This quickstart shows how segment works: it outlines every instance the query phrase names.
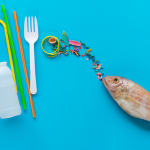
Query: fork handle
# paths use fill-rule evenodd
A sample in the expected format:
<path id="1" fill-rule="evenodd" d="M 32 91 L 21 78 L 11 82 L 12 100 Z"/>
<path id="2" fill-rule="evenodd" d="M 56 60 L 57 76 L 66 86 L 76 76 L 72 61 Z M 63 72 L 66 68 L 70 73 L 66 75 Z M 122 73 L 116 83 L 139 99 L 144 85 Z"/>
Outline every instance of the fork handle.
<path id="1" fill-rule="evenodd" d="M 34 49 L 34 43 L 30 43 L 30 90 L 31 94 L 36 94 L 37 92 L 36 78 L 35 71 L 35 64 Z"/>

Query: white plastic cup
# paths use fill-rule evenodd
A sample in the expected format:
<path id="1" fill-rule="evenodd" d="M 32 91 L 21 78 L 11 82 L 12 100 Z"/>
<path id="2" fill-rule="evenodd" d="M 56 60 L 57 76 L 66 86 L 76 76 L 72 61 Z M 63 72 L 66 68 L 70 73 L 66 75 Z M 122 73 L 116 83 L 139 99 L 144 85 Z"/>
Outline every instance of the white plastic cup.
<path id="1" fill-rule="evenodd" d="M 0 65 L 0 117 L 1 119 L 10 118 L 21 114 L 21 109 L 18 98 L 15 85 L 14 81 L 12 77 L 12 73 L 10 69 L 7 66 L 7 62 L 1 62 Z"/>

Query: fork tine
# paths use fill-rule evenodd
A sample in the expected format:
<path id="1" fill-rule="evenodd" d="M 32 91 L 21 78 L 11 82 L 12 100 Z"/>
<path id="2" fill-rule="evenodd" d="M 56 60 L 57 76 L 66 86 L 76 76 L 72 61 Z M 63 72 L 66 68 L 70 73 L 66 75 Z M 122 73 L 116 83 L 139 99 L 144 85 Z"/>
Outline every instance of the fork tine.
<path id="1" fill-rule="evenodd" d="M 38 26 L 36 16 L 35 18 L 35 33 L 39 34 L 38 33 Z"/>
<path id="2" fill-rule="evenodd" d="M 26 35 L 27 31 L 27 17 L 25 17 L 24 28 L 24 35 Z"/>
<path id="3" fill-rule="evenodd" d="M 31 17 L 32 23 L 32 32 L 34 32 L 34 26 L 33 21 L 33 17 Z"/>
<path id="4" fill-rule="evenodd" d="M 30 21 L 30 17 L 28 17 L 28 31 L 31 32 L 31 26 Z"/>

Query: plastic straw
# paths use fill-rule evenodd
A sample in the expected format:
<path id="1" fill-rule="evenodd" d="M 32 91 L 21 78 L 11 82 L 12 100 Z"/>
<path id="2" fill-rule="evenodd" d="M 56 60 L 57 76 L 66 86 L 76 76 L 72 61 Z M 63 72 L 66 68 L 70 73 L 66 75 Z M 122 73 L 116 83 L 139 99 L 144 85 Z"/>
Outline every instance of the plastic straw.
<path id="1" fill-rule="evenodd" d="M 13 79 L 15 83 L 17 93 L 18 93 L 17 88 L 16 80 L 15 75 L 13 63 L 11 51 L 10 46 L 8 35 L 6 25 L 2 20 L 0 20 L 0 24 L 2 24 L 4 28 L 6 40 L 8 52 L 10 63 L 12 74 Z"/>
<path id="2" fill-rule="evenodd" d="M 24 111 L 26 108 L 25 97 L 24 96 L 22 84 L 20 75 L 19 70 L 19 69 L 16 56 L 15 51 L 14 44 L 13 43 L 13 39 L 12 38 L 10 29 L 9 24 L 6 13 L 4 6 L 5 5 L 1 5 L 2 10 L 3 14 L 7 29 L 9 39 L 12 53 L 14 63 L 17 77 L 20 91 L 22 102 Z"/>
<path id="3" fill-rule="evenodd" d="M 35 114 L 33 102 L 32 97 L 30 90 L 30 88 L 28 76 L 26 66 L 24 55 L 23 50 L 21 39 L 19 29 L 17 17 L 16 11 L 13 11 L 13 12 L 15 23 L 17 33 L 18 39 L 20 50 L 22 60 L 25 76 L 27 85 L 30 101 L 31 107 L 33 118 L 35 118 Z"/>

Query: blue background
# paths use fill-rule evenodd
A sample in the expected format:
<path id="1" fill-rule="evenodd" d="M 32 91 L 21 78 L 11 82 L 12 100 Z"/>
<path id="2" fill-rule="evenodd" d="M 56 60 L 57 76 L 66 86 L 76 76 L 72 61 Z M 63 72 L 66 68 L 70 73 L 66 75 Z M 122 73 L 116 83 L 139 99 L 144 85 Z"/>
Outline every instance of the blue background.
<path id="1" fill-rule="evenodd" d="M 37 0 L 12 0 L 1 0 L 0 3 L 4 4 L 8 17 L 13 38 L 22 81 L 27 105 L 27 112 L 23 111 L 21 116 L 16 117 L 4 120 L 0 120 L 0 150 L 26 150 L 28 149 L 39 150 L 112 150 L 120 149 L 139 150 L 144 149 L 145 150 L 150 148 L 150 123 L 146 121 L 134 118 L 125 113 L 110 96 L 91 68 L 93 64 L 82 57 L 79 58 L 73 55 L 57 57 L 53 59 L 48 58 L 41 49 L 41 43 L 43 38 L 49 35 L 54 35 L 60 39 L 63 31 L 66 31 L 70 40 L 82 41 L 92 48 L 92 52 L 101 62 L 104 68 L 105 75 L 116 75 L 125 77 L 134 81 L 149 91 L 150 91 L 150 12 L 150 0 L 104 0 L 63 0 L 53 1 L 47 0 L 43 1 Z M 29 67 L 29 47 L 24 38 L 24 20 L 25 16 L 35 15 L 37 17 L 39 29 L 39 38 L 35 45 L 35 59 L 37 83 L 38 92 L 33 97 L 36 114 L 35 121 L 32 116 L 23 67 L 19 48 L 13 14 L 16 9 L 28 73 L 30 73 Z M 0 28 L 0 62 L 7 61 L 10 68 L 4 33 L 2 25 Z M 1 10 L 0 12 L 0 19 L 4 20 Z M 18 94 L 21 106 L 22 108 L 20 94 Z M 84 49 L 82 49 L 80 54 L 84 54 Z"/>

